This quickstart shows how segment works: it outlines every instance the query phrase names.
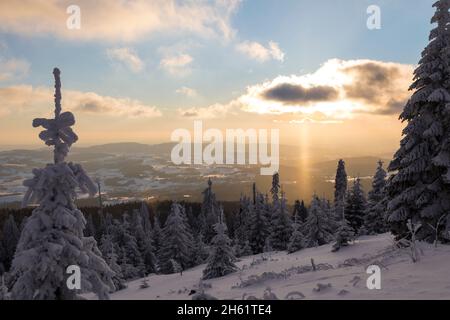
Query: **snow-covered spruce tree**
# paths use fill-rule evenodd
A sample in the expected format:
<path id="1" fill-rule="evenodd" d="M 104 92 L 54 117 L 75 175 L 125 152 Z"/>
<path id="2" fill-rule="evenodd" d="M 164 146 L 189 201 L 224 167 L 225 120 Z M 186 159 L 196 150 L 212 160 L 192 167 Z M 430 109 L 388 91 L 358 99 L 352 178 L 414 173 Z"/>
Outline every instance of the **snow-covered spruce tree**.
<path id="1" fill-rule="evenodd" d="M 294 219 L 293 231 L 289 241 L 287 249 L 288 253 L 291 253 L 296 252 L 304 248 L 305 246 L 305 241 L 304 236 L 302 232 L 302 224 L 299 217 L 296 215 Z"/>
<path id="2" fill-rule="evenodd" d="M 338 228 L 339 222 L 336 218 L 335 213 L 334 207 L 331 202 L 327 199 L 323 197 L 321 198 L 320 199 L 320 205 L 321 207 L 327 222 L 328 228 L 334 232 Z"/>
<path id="3" fill-rule="evenodd" d="M 270 191 L 272 198 L 272 206 L 274 207 L 274 211 L 276 211 L 279 209 L 280 189 L 280 181 L 279 172 L 278 174 L 277 172 L 273 174 L 272 179 L 272 183 Z"/>
<path id="4" fill-rule="evenodd" d="M 339 224 L 335 235 L 336 241 L 334 245 L 333 244 L 332 252 L 334 252 L 338 251 L 341 247 L 348 246 L 349 242 L 354 238 L 355 233 L 353 229 L 350 225 L 350 224 L 344 215 L 338 223 Z"/>
<path id="5" fill-rule="evenodd" d="M 143 230 L 146 234 L 150 234 L 152 229 L 152 226 L 150 220 L 150 213 L 148 207 L 148 206 L 144 200 L 141 204 L 140 210 L 139 211 L 142 223 Z"/>
<path id="6" fill-rule="evenodd" d="M 126 248 L 124 247 L 117 246 L 118 255 L 118 259 L 117 262 L 119 265 L 123 275 L 124 279 L 129 280 L 133 280 L 138 278 L 143 277 L 143 273 L 139 271 L 144 269 L 140 267 L 140 270 L 134 266 L 130 260 L 129 255 Z"/>
<path id="7" fill-rule="evenodd" d="M 272 219 L 273 207 L 271 203 L 269 195 L 266 193 L 264 197 L 264 205 L 265 209 L 264 212 L 268 226 L 269 235 L 268 235 L 265 246 L 270 243 L 270 235 L 272 228 L 271 223 Z"/>
<path id="8" fill-rule="evenodd" d="M 345 205 L 345 198 L 347 190 L 347 174 L 345 168 L 345 163 L 341 158 L 338 163 L 335 180 L 334 206 L 335 220 L 339 221 L 342 217 Z"/>
<path id="9" fill-rule="evenodd" d="M 442 238 L 448 241 L 450 241 L 450 215 L 447 215 L 445 219 L 444 226 L 445 226 L 441 234 Z"/>
<path id="10" fill-rule="evenodd" d="M 358 234 L 359 230 L 363 225 L 366 208 L 366 200 L 364 192 L 359 178 L 355 178 L 352 188 L 348 192 L 346 197 L 345 216 L 348 221 L 356 234 Z"/>
<path id="11" fill-rule="evenodd" d="M 386 207 L 385 206 L 386 202 L 384 201 L 385 197 L 386 172 L 383 168 L 383 162 L 379 160 L 377 169 L 372 182 L 372 190 L 368 194 L 368 198 L 365 216 L 364 219 L 364 226 L 367 231 L 367 234 L 372 235 L 379 234 L 387 231 L 386 223 L 385 218 Z"/>
<path id="12" fill-rule="evenodd" d="M 5 255 L 3 247 L 0 244 L 0 276 L 2 276 L 5 272 L 6 271 L 4 266 L 3 262 L 5 259 L 4 257 Z"/>
<path id="13" fill-rule="evenodd" d="M 273 211 L 272 216 L 270 241 L 273 249 L 281 251 L 282 250 L 286 250 L 291 236 L 292 230 L 292 221 L 289 215 L 287 208 L 287 201 L 283 192 L 281 198 L 279 201 L 279 208 L 277 211 Z"/>
<path id="14" fill-rule="evenodd" d="M 266 239 L 269 237 L 270 233 L 267 217 L 269 213 L 266 212 L 267 208 L 265 202 L 264 195 L 260 193 L 256 193 L 256 199 L 255 207 L 252 213 L 250 220 L 250 236 L 249 234 L 250 241 L 250 245 L 254 254 L 262 253 L 264 251 L 264 247 L 266 243 Z"/>
<path id="15" fill-rule="evenodd" d="M 121 267 L 117 264 L 118 257 L 113 239 L 113 237 L 107 233 L 102 235 L 100 242 L 99 248 L 102 253 L 104 259 L 108 265 L 115 273 L 112 279 L 115 287 L 115 291 L 121 290 L 127 287 L 123 276 Z"/>
<path id="16" fill-rule="evenodd" d="M 240 201 L 240 205 L 238 213 L 234 217 L 234 236 L 235 254 L 238 258 L 244 255 L 249 255 L 250 224 L 250 220 L 252 216 L 254 211 L 254 207 L 251 199 L 246 196 L 241 196 Z"/>
<path id="17" fill-rule="evenodd" d="M 208 179 L 208 185 L 206 189 L 202 192 L 203 200 L 201 208 L 201 214 L 202 216 L 200 220 L 203 225 L 201 226 L 205 239 L 208 244 L 214 235 L 214 226 L 218 220 L 218 206 L 215 194 L 212 190 L 212 183 L 211 179 Z"/>
<path id="18" fill-rule="evenodd" d="M 156 273 L 158 264 L 154 251 L 155 251 L 153 246 L 150 232 L 146 233 L 144 230 L 145 223 L 143 221 L 142 216 L 140 211 L 133 211 L 132 227 L 131 228 L 136 238 L 137 243 L 140 254 L 142 258 L 145 269 L 146 274 L 152 273 Z"/>
<path id="19" fill-rule="evenodd" d="M 5 283 L 4 276 L 2 276 L 4 275 L 0 276 L 0 301 L 2 301 L 9 300 L 10 298 L 8 289 Z"/>
<path id="20" fill-rule="evenodd" d="M 122 269 L 122 273 L 125 279 L 134 279 L 145 276 L 145 266 L 138 245 L 137 240 L 130 223 L 128 214 L 124 212 L 121 222 L 115 219 L 113 222 L 114 227 L 112 232 L 113 240 L 117 246 L 118 250 L 118 263 Z"/>
<path id="21" fill-rule="evenodd" d="M 106 233 L 106 226 L 105 222 L 106 216 L 107 214 L 103 212 L 104 211 L 99 209 L 97 212 L 98 212 L 99 219 L 98 230 L 98 238 L 99 236 L 101 240 L 101 236 Z"/>
<path id="22" fill-rule="evenodd" d="M 126 211 L 122 216 L 122 220 L 114 219 L 112 221 L 112 226 L 108 229 L 111 230 L 107 233 L 111 235 L 117 255 L 117 263 L 121 269 L 123 278 L 127 280 L 134 279 L 145 276 L 145 267 L 137 242 L 135 235 L 130 222 L 130 217 Z"/>
<path id="23" fill-rule="evenodd" d="M 176 272 L 173 268 L 172 260 L 176 261 L 181 267 L 184 270 L 192 265 L 193 238 L 186 223 L 186 220 L 183 216 L 183 209 L 181 205 L 177 203 L 173 203 L 171 207 L 171 211 L 166 221 L 163 232 L 161 248 L 159 253 L 160 265 L 160 271 L 164 273 L 172 273 Z"/>
<path id="24" fill-rule="evenodd" d="M 152 243 L 155 249 L 155 254 L 158 261 L 159 263 L 160 261 L 160 253 L 163 241 L 162 236 L 163 238 L 163 233 L 160 222 L 158 214 L 155 214 L 154 219 L 153 225 L 151 233 Z"/>
<path id="25" fill-rule="evenodd" d="M 311 202 L 308 218 L 302 228 L 302 231 L 305 237 L 305 247 L 314 247 L 323 245 L 333 240 L 332 226 L 330 224 L 330 220 L 323 208 L 321 199 L 319 199 L 317 195 L 314 195 Z"/>
<path id="26" fill-rule="evenodd" d="M 253 254 L 253 252 L 251 248 L 250 243 L 248 240 L 245 240 L 245 242 L 241 243 L 236 237 L 233 242 L 234 243 L 233 250 L 234 255 L 238 258 L 248 256 Z"/>
<path id="27" fill-rule="evenodd" d="M 192 259 L 194 266 L 199 265 L 205 262 L 209 256 L 209 252 L 207 247 L 203 240 L 203 236 L 202 233 L 199 233 L 194 236 L 194 242 L 192 255 Z"/>
<path id="28" fill-rule="evenodd" d="M 294 205 L 293 216 L 292 214 L 293 219 L 300 223 L 304 223 L 306 221 L 308 214 L 308 212 L 303 200 L 302 201 L 298 200 L 296 200 Z"/>
<path id="29" fill-rule="evenodd" d="M 226 225 L 223 219 L 223 209 L 219 208 L 219 222 L 215 226 L 216 234 L 212 240 L 212 246 L 210 255 L 208 259 L 208 263 L 206 267 L 203 272 L 203 279 L 210 279 L 224 276 L 231 273 L 235 272 L 237 268 L 233 261 L 235 261 L 235 257 L 233 255 L 233 251 L 230 245 L 230 240 L 226 233 Z"/>
<path id="30" fill-rule="evenodd" d="M 43 126 L 45 130 L 40 133 L 39 137 L 49 146 L 54 146 L 54 163 L 48 164 L 44 169 L 33 169 L 34 177 L 23 182 L 28 189 L 23 200 L 23 206 L 36 200 L 39 204 L 28 220 L 21 235 L 13 262 L 11 272 L 12 298 L 16 300 L 25 299 L 47 300 L 62 299 L 78 299 L 78 291 L 68 289 L 66 282 L 67 277 L 66 268 L 71 265 L 78 265 L 81 270 L 81 287 L 83 291 L 91 291 L 97 294 L 100 299 L 106 299 L 110 290 L 114 288 L 112 280 L 113 272 L 102 258 L 94 238 L 84 238 L 83 233 L 86 222 L 81 211 L 76 208 L 75 202 L 77 186 L 82 192 L 94 195 L 97 190 L 94 184 L 80 165 L 66 162 L 65 159 L 72 144 L 76 142 L 78 138 L 70 127 L 76 123 L 73 114 L 69 112 L 61 113 L 60 71 L 56 67 L 53 72 L 55 79 L 55 115 L 53 119 L 38 118 L 33 121 L 33 127 Z"/>
<path id="31" fill-rule="evenodd" d="M 101 213 L 100 233 L 100 237 L 104 234 L 111 234 L 114 230 L 113 218 L 111 214 L 109 213 Z"/>
<path id="32" fill-rule="evenodd" d="M 2 233 L 2 238 L 1 245 L 3 248 L 2 253 L 3 259 L 3 266 L 5 269 L 5 271 L 9 271 L 16 249 L 20 236 L 20 232 L 15 221 L 14 216 L 10 214 L 4 223 Z"/>
<path id="33" fill-rule="evenodd" d="M 419 64 L 414 73 L 413 83 L 410 87 L 414 92 L 401 113 L 400 119 L 407 122 L 399 148 L 389 166 L 388 170 L 395 173 L 388 181 L 387 193 L 389 201 L 388 206 L 390 228 L 398 239 L 408 236 L 407 222 L 410 218 L 415 225 L 419 223 L 423 225 L 416 235 L 418 240 L 434 241 L 434 232 L 428 225 L 435 225 L 439 218 L 450 211 L 450 179 L 448 170 L 450 166 L 450 38 L 449 22 L 450 24 L 450 0 L 440 0 L 433 4 L 437 11 L 430 22 L 437 24 L 430 34 L 430 42 L 423 52 Z"/>
<path id="34" fill-rule="evenodd" d="M 89 214 L 86 220 L 86 227 L 84 231 L 85 238 L 86 237 L 96 237 L 96 229 L 94 223 L 92 214 Z"/>

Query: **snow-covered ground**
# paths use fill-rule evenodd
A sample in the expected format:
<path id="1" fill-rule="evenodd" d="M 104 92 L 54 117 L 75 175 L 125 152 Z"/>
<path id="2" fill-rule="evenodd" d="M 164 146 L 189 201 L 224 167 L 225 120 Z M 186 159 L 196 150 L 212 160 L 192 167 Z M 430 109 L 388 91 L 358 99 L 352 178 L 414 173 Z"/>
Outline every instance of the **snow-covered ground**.
<path id="1" fill-rule="evenodd" d="M 419 262 L 413 264 L 406 250 L 394 249 L 392 237 L 389 233 L 383 235 L 362 237 L 353 244 L 335 253 L 331 253 L 331 245 L 305 249 L 293 254 L 278 252 L 266 254 L 264 260 L 260 254 L 243 258 L 237 263 L 240 271 L 221 278 L 204 281 L 205 292 L 220 299 L 244 299 L 251 297 L 262 298 L 268 287 L 280 299 L 446 299 L 450 299 L 450 279 L 449 275 L 450 259 L 450 246 L 440 245 L 436 248 L 427 244 L 419 244 L 423 254 Z M 131 299 L 135 300 L 144 299 L 191 299 L 189 292 L 197 289 L 205 264 L 179 274 L 165 275 L 151 275 L 147 277 L 149 287 L 141 290 L 142 279 L 129 282 L 127 289 L 112 294 L 111 298 L 120 300 Z M 369 290 L 365 284 L 370 274 L 366 274 L 366 267 L 373 264 L 381 267 L 381 290 Z M 311 258 L 319 270 L 311 271 Z M 322 290 L 316 290 L 320 286 Z"/>

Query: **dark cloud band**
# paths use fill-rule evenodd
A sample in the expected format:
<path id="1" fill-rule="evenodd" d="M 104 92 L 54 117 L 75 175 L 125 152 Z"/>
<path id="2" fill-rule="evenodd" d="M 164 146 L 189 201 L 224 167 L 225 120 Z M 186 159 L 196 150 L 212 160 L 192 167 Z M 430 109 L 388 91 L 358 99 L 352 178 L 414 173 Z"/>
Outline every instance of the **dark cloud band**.
<path id="1" fill-rule="evenodd" d="M 319 86 L 310 88 L 306 88 L 299 84 L 294 84 L 284 83 L 268 89 L 262 92 L 262 97 L 267 100 L 276 101 L 281 102 L 285 104 L 307 104 L 313 102 L 331 101 L 336 100 L 338 96 L 338 92 L 335 88 L 327 86 Z"/>

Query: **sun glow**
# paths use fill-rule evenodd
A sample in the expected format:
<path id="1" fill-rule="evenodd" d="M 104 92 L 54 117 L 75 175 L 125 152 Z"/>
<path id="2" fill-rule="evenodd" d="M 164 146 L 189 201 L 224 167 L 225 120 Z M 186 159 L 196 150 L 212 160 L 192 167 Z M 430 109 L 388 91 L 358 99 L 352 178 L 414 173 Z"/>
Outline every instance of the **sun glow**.
<path id="1" fill-rule="evenodd" d="M 311 156 L 309 130 L 309 126 L 306 122 L 305 124 L 301 125 L 299 130 L 300 130 L 299 140 L 300 150 L 298 172 L 300 190 L 304 193 L 311 189 L 311 184 L 309 168 L 310 168 L 310 160 Z"/>

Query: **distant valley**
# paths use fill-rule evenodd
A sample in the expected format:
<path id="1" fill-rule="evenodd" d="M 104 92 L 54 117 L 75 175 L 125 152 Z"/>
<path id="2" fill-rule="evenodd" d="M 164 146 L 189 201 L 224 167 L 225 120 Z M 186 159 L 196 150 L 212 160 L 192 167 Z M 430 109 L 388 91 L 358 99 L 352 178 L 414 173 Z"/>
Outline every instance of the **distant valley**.
<path id="1" fill-rule="evenodd" d="M 237 200 L 242 193 L 250 194 L 252 183 L 256 181 L 259 191 L 268 192 L 271 177 L 259 175 L 259 166 L 251 165 L 185 165 L 175 166 L 170 159 L 170 152 L 175 144 L 171 143 L 151 145 L 135 143 L 115 143 L 81 148 L 73 147 L 68 160 L 82 164 L 93 179 L 100 179 L 105 200 L 110 203 L 134 200 L 180 199 L 198 201 L 209 177 L 213 180 L 214 188 L 219 199 L 225 201 Z M 333 194 L 333 182 L 338 158 L 326 154 L 327 150 L 314 150 L 315 158 L 306 158 L 298 147 L 280 146 L 280 175 L 283 189 L 290 203 L 299 198 L 308 202 L 313 192 L 331 198 Z M 0 206 L 18 205 L 25 190 L 21 182 L 31 176 L 31 170 L 36 167 L 41 167 L 52 160 L 52 153 L 45 148 L 35 150 L 12 150 L 0 152 Z M 373 156 L 344 158 L 349 177 L 360 176 L 367 191 L 379 157 Z M 390 160 L 384 157 L 383 161 L 387 164 Z"/>

